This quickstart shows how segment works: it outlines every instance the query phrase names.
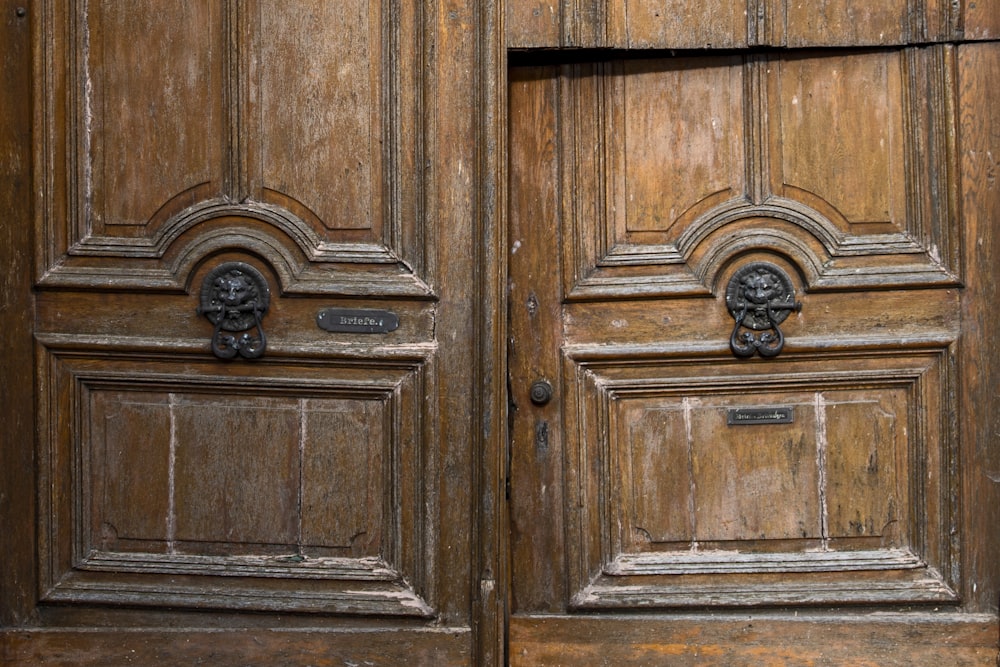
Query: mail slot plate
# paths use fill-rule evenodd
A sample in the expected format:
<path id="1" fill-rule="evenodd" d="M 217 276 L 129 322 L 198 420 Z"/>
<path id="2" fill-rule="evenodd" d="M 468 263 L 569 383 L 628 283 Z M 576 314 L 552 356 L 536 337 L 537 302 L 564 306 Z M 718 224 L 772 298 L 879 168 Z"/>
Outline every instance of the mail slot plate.
<path id="1" fill-rule="evenodd" d="M 317 316 L 317 324 L 320 328 L 330 332 L 339 333 L 385 334 L 397 329 L 399 325 L 399 316 L 388 310 L 364 309 L 328 308 L 319 312 Z"/>
<path id="2" fill-rule="evenodd" d="M 744 407 L 732 408 L 727 411 L 727 422 L 728 426 L 745 425 L 778 424 L 794 423 L 794 414 L 792 406 L 776 406 L 774 407 Z"/>

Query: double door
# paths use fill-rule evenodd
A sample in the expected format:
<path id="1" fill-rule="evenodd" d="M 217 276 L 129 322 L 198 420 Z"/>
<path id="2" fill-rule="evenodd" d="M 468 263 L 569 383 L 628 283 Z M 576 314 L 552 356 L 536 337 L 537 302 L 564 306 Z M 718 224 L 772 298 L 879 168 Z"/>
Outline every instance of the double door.
<path id="1" fill-rule="evenodd" d="M 2 109 L 6 221 L 2 500 L 5 564 L 0 579 L 3 658 L 14 664 L 324 664 L 595 664 L 924 663 L 992 664 L 996 657 L 997 511 L 993 338 L 997 136 L 995 17 L 986 9 L 933 2 L 827 3 L 822 12 L 789 3 L 582 3 L 252 2 L 93 2 L 3 4 L 6 31 Z"/>

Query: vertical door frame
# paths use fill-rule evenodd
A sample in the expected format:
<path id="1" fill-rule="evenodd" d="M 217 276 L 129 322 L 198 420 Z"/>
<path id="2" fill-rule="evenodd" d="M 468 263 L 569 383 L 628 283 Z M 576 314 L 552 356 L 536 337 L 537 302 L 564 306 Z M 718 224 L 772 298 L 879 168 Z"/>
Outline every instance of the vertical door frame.
<path id="1" fill-rule="evenodd" d="M 32 260 L 33 256 L 32 215 L 32 88 L 31 5 L 20 1 L 0 0 L 0 43 L 4 44 L 0 67 L 0 84 L 7 93 L 0 98 L 0 213 L 0 313 L 0 366 L 4 375 L 0 380 L 0 550 L 4 555 L 0 575 L 0 627 L 22 624 L 29 620 L 35 605 L 36 568 L 34 554 L 36 514 L 34 442 L 35 438 L 34 405 Z"/>
<path id="2" fill-rule="evenodd" d="M 474 453 L 477 463 L 473 497 L 478 504 L 473 513 L 473 546 L 478 588 L 473 594 L 473 642 L 476 665 L 506 665 L 510 578 L 508 503 L 506 495 L 508 469 L 507 370 L 507 229 L 507 66 L 505 28 L 506 9 L 504 0 L 481 3 L 478 19 L 480 27 L 480 115 L 477 119 L 479 154 L 479 223 L 476 233 L 479 251 L 476 307 L 477 347 L 480 351 L 477 386 L 481 389 L 475 399 L 474 418 L 480 421 L 482 438 Z"/>

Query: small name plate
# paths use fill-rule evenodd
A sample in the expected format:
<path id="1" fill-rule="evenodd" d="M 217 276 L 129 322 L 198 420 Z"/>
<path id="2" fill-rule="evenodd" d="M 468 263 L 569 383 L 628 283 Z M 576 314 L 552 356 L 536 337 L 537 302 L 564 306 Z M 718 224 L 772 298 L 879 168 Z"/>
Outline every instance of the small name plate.
<path id="1" fill-rule="evenodd" d="M 728 410 L 727 417 L 727 425 L 739 425 L 781 424 L 794 422 L 793 410 L 792 406 L 774 407 L 734 408 Z"/>
<path id="2" fill-rule="evenodd" d="M 395 313 L 384 310 L 362 309 L 329 308 L 320 311 L 317 317 L 317 323 L 320 328 L 327 331 L 341 333 L 385 334 L 397 329 L 399 325 L 399 318 Z"/>

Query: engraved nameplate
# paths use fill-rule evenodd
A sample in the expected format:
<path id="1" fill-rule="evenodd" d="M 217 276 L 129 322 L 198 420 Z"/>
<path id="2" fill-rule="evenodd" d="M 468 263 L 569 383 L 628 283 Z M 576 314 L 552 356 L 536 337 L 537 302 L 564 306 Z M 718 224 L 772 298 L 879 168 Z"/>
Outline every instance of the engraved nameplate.
<path id="1" fill-rule="evenodd" d="M 780 424 L 790 423 L 794 421 L 792 406 L 782 406 L 780 407 L 738 408 L 729 409 L 727 415 L 727 425 L 739 425 Z"/>
<path id="2" fill-rule="evenodd" d="M 399 318 L 395 313 L 383 310 L 362 309 L 329 308 L 320 311 L 317 317 L 317 323 L 320 328 L 330 332 L 343 333 L 385 334 L 397 329 L 399 325 Z"/>

